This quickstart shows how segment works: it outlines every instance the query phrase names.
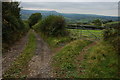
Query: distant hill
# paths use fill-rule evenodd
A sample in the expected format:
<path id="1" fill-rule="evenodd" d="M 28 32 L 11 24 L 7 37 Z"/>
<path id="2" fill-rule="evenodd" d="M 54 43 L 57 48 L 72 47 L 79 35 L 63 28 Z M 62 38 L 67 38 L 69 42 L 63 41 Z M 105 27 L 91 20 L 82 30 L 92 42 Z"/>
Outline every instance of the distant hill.
<path id="1" fill-rule="evenodd" d="M 61 14 L 55 11 L 50 11 L 38 10 L 23 10 L 22 8 L 21 13 L 21 18 L 24 19 L 28 19 L 31 14 L 36 13 L 41 13 L 43 17 L 43 18 L 50 15 L 59 15 Z"/>
<path id="2" fill-rule="evenodd" d="M 110 16 L 97 15 L 93 14 L 80 14 L 66 13 L 61 13 L 54 11 L 49 11 L 45 10 L 47 11 L 43 10 L 26 10 L 22 9 L 21 12 L 21 18 L 24 19 L 28 19 L 31 14 L 36 13 L 41 13 L 44 19 L 46 16 L 53 15 L 59 15 L 64 16 L 67 21 L 72 22 L 90 22 L 95 19 L 99 19 L 104 20 L 102 21 L 109 20 L 118 21 L 118 17 Z"/>

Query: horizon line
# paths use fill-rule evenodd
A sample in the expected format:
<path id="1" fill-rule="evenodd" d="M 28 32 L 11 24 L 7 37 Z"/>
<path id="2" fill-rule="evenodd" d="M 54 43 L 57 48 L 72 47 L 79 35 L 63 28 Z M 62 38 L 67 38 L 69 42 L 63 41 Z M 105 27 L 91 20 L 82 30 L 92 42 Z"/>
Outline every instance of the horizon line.
<path id="1" fill-rule="evenodd" d="M 35 10 L 47 11 L 56 11 L 58 13 L 71 14 L 86 14 L 87 15 L 86 13 L 77 13 L 65 12 L 61 12 L 54 10 L 50 9 L 52 10 L 46 9 L 31 9 L 21 8 L 24 10 L 30 10 L 37 11 Z M 115 16 L 111 15 L 107 15 L 99 14 L 94 14 L 88 13 L 88 15 L 94 15 L 103 16 L 104 16 L 117 17 L 119 16 L 117 15 L 113 15 Z"/>

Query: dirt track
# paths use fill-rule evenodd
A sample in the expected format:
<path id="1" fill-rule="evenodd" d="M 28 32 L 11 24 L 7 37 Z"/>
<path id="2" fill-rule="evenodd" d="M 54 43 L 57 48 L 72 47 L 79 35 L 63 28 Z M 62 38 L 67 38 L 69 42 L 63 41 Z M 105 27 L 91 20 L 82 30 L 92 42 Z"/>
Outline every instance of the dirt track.
<path id="1" fill-rule="evenodd" d="M 50 66 L 51 59 L 52 55 L 50 48 L 48 46 L 40 36 L 34 32 L 37 39 L 37 46 L 35 56 L 33 56 L 33 57 L 29 63 L 28 67 L 29 71 L 28 78 L 48 78 L 52 77 L 51 69 L 52 69 Z"/>
<path id="2" fill-rule="evenodd" d="M 17 42 L 13 45 L 15 46 L 12 46 L 10 50 L 7 52 L 2 54 L 6 54 L 3 56 L 2 57 L 2 71 L 3 73 L 10 67 L 12 63 L 22 52 L 27 43 L 28 39 L 29 31 L 26 35 Z"/>
<path id="3" fill-rule="evenodd" d="M 35 54 L 31 60 L 30 60 L 28 64 L 28 68 L 27 69 L 29 70 L 26 70 L 25 75 L 27 71 L 27 74 L 28 78 L 48 78 L 52 77 L 51 69 L 50 65 L 52 54 L 51 50 L 50 49 L 47 44 L 48 43 L 45 43 L 43 39 L 33 30 L 34 35 L 35 34 L 37 41 L 37 47 L 35 53 Z M 22 52 L 26 45 L 28 41 L 28 37 L 29 33 L 27 35 L 23 37 L 20 41 L 16 42 L 12 48 L 11 46 L 11 50 L 3 54 L 7 54 L 3 56 L 2 61 L 2 67 L 3 67 L 2 69 L 3 75 L 4 73 L 11 65 L 14 61 Z"/>

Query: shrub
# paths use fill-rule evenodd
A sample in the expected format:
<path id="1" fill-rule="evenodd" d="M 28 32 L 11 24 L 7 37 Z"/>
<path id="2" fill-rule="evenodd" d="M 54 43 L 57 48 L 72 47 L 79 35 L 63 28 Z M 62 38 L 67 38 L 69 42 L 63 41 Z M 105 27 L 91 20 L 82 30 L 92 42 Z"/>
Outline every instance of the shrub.
<path id="1" fill-rule="evenodd" d="M 25 27 L 25 31 L 23 32 L 28 32 L 30 28 L 29 23 L 29 21 L 28 20 L 24 20 L 23 22 Z"/>
<path id="2" fill-rule="evenodd" d="M 99 26 L 103 25 L 102 24 L 102 21 L 100 19 L 97 19 L 93 20 L 94 25 Z"/>
<path id="3" fill-rule="evenodd" d="M 57 16 L 51 15 L 41 21 L 40 23 L 36 24 L 37 27 L 36 28 L 38 29 L 43 33 L 48 36 L 63 36 L 67 34 L 66 30 L 65 29 L 65 24 L 66 26 L 65 19 L 61 16 Z"/>
<path id="4" fill-rule="evenodd" d="M 105 25 L 106 27 L 105 31 L 104 29 L 103 38 L 106 42 L 107 41 L 115 47 L 118 52 L 119 52 L 120 48 L 120 42 L 119 44 L 120 38 L 120 26 L 119 28 L 120 22 L 115 23 L 117 22 L 111 22 L 113 23 L 109 23 Z"/>
<path id="5" fill-rule="evenodd" d="M 28 20 L 29 20 L 29 23 L 30 27 L 31 27 L 36 24 L 40 19 L 41 21 L 42 16 L 41 13 L 35 13 L 31 15 Z"/>
<path id="6" fill-rule="evenodd" d="M 2 38 L 3 50 L 9 48 L 9 46 L 15 42 L 17 40 L 24 34 L 26 30 L 24 29 L 26 29 L 24 24 L 20 18 L 20 10 L 19 3 L 17 2 L 3 2 L 2 5 Z"/>

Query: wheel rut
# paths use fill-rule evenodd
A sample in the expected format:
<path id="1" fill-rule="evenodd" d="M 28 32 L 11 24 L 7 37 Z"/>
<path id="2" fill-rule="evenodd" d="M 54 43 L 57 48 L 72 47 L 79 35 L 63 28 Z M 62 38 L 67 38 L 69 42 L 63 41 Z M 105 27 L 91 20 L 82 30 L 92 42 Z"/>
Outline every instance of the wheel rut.
<path id="1" fill-rule="evenodd" d="M 84 72 L 84 68 L 80 67 L 79 67 L 84 60 L 84 56 L 88 53 L 87 52 L 89 49 L 97 44 L 97 42 L 94 42 L 90 44 L 89 45 L 84 47 L 77 58 L 76 57 L 77 61 L 76 59 L 76 64 L 78 65 L 77 70 L 79 73 L 78 72 L 79 75 L 84 74 L 83 70 Z"/>
<path id="2" fill-rule="evenodd" d="M 50 67 L 51 61 L 52 53 L 49 47 L 40 36 L 41 35 L 39 35 L 35 32 L 33 31 L 36 37 L 37 41 L 37 46 L 35 54 L 35 56 L 33 56 L 33 57 L 29 63 L 28 62 L 28 67 L 29 71 L 28 69 L 29 75 L 28 73 L 28 78 L 48 78 L 52 77 L 51 69 L 52 71 L 51 65 Z"/>
<path id="3" fill-rule="evenodd" d="M 8 68 L 12 65 L 13 61 L 17 59 L 17 58 L 22 52 L 28 41 L 28 38 L 29 32 L 17 42 L 11 47 L 11 49 L 4 53 L 3 52 L 4 55 L 2 57 L 2 72 L 3 74 L 6 70 L 7 71 Z"/>

